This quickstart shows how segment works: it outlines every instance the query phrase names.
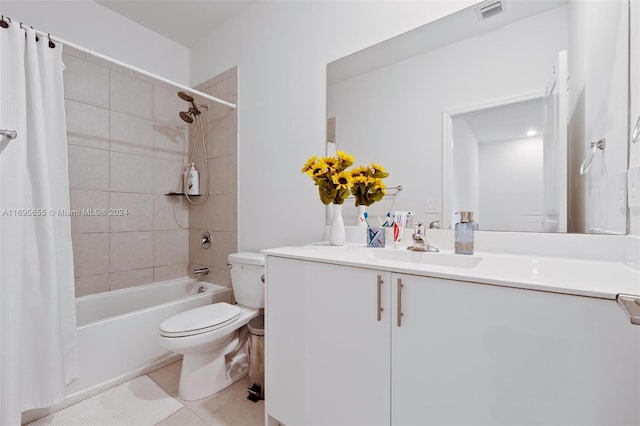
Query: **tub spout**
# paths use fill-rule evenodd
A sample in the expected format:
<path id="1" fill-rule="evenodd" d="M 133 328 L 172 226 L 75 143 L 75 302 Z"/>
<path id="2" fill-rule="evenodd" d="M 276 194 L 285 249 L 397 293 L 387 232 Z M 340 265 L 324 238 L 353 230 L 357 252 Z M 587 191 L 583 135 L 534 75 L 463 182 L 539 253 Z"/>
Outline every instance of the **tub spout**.
<path id="1" fill-rule="evenodd" d="M 209 273 L 209 269 L 205 267 L 201 268 L 195 268 L 193 272 L 194 277 L 196 277 L 206 275 Z"/>

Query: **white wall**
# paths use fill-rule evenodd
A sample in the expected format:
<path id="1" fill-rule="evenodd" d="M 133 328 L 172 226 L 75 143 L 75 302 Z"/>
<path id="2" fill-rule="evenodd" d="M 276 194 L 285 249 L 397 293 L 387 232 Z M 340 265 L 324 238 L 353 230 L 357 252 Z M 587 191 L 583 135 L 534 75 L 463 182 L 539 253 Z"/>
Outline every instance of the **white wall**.
<path id="1" fill-rule="evenodd" d="M 304 162 L 311 155 L 323 155 L 325 151 L 326 123 L 326 65 L 331 61 L 475 3 L 470 1 L 372 2 L 271 2 L 258 3 L 245 9 L 191 49 L 191 81 L 196 84 L 237 65 L 239 69 L 238 129 L 239 135 L 239 250 L 252 250 L 321 239 L 325 210 L 310 179 L 299 172 Z"/>
<path id="2" fill-rule="evenodd" d="M 483 196 L 480 200 L 480 209 L 481 217 L 478 221 L 480 230 L 526 231 L 531 232 L 542 232 L 543 208 L 543 140 L 541 136 L 515 140 L 483 143 L 479 144 L 479 157 L 480 161 L 479 170 L 480 192 Z"/>
<path id="3" fill-rule="evenodd" d="M 568 217 L 579 220 L 580 227 L 569 226 L 569 232 L 591 232 L 626 233 L 626 197 L 625 186 L 628 145 L 627 130 L 628 74 L 628 7 L 624 2 L 602 1 L 570 2 L 570 7 L 569 86 L 569 136 L 570 152 L 575 154 L 569 160 L 569 182 L 571 198 Z M 606 138 L 606 149 L 596 153 L 591 169 L 587 175 L 579 176 L 578 171 L 591 142 Z"/>
<path id="4" fill-rule="evenodd" d="M 566 7 L 562 7 L 504 27 L 496 31 L 461 41 L 440 49 L 329 86 L 330 116 L 336 116 L 338 145 L 366 162 L 373 160 L 386 166 L 390 173 L 389 182 L 402 185 L 405 189 L 397 199 L 396 208 L 400 210 L 417 210 L 417 220 L 430 221 L 439 218 L 425 215 L 425 199 L 442 199 L 442 112 L 458 110 L 523 95 L 543 92 L 552 73 L 557 52 L 567 48 Z"/>
<path id="5" fill-rule="evenodd" d="M 189 83 L 189 49 L 154 32 L 90 0 L 66 1 L 28 1 L 2 0 L 2 13 L 16 21 L 21 22 L 60 38 L 166 78 L 185 84 Z"/>

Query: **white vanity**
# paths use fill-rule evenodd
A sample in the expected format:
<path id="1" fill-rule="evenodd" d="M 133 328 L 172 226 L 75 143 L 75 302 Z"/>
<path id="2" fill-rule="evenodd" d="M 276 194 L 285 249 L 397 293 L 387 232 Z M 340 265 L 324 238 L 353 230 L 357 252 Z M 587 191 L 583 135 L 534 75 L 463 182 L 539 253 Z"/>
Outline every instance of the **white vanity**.
<path id="1" fill-rule="evenodd" d="M 640 425 L 640 327 L 632 325 L 615 300 L 619 293 L 640 295 L 640 271 L 621 262 L 599 261 L 589 258 L 566 258 L 481 252 L 471 257 L 444 253 L 417 253 L 399 249 L 366 248 L 363 244 L 348 244 L 343 247 L 318 244 L 267 250 L 266 408 L 269 424 L 298 425 L 518 425 Z"/>
<path id="2" fill-rule="evenodd" d="M 520 2 L 503 0 L 500 15 L 483 20 L 483 3 L 328 64 L 327 70 L 327 118 L 340 124 L 331 142 L 364 161 L 381 161 L 390 172 L 390 185 L 404 184 L 403 195 L 386 204 L 366 208 L 372 219 L 394 209 L 416 211 L 419 222 L 441 221 L 443 230 L 451 228 L 453 211 L 475 211 L 482 232 L 476 233 L 476 256 L 452 255 L 453 231 L 445 230 L 429 235 L 428 243 L 440 248 L 442 253 L 417 253 L 399 249 L 366 248 L 363 243 L 336 247 L 319 244 L 267 250 L 266 351 L 266 411 L 269 425 L 640 425 L 640 326 L 640 312 L 631 324 L 624 310 L 640 311 L 640 243 L 636 202 L 633 185 L 625 192 L 626 170 L 638 164 L 638 138 L 628 141 L 638 113 L 629 121 L 630 88 L 636 84 L 637 38 L 629 37 L 629 30 L 637 31 L 638 2 Z M 522 119 L 540 115 L 543 139 L 536 141 L 540 162 L 529 176 L 519 175 L 534 163 L 531 150 L 511 150 L 530 132 L 497 136 L 520 119 L 478 120 L 483 124 L 494 122 L 489 137 L 474 125 L 474 114 L 514 107 L 533 100 L 544 104 L 536 114 L 522 113 Z M 591 171 L 578 172 L 593 160 Z M 626 301 L 617 302 L 620 294 L 632 296 Z M 604 137 L 607 152 L 597 146 Z M 582 235 L 576 233 L 633 235 Z"/>

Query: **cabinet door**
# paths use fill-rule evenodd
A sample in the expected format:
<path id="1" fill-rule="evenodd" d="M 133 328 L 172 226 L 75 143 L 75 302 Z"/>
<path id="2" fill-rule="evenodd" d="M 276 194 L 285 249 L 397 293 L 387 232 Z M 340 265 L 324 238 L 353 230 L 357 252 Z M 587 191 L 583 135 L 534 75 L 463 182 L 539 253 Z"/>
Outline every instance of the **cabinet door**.
<path id="1" fill-rule="evenodd" d="M 392 424 L 397 425 L 597 425 L 624 425 L 639 424 L 637 409 L 639 399 L 638 366 L 640 355 L 637 342 L 640 328 L 631 326 L 614 301 L 396 274 L 392 278 L 393 307 L 400 301 L 402 314 L 400 327 L 394 319 L 392 326 Z M 398 279 L 403 286 L 398 300 Z"/>
<path id="2" fill-rule="evenodd" d="M 389 310 L 390 274 L 370 270 L 272 257 L 267 262 L 266 349 L 266 413 L 286 425 L 388 425 L 390 421 L 390 333 Z M 380 286 L 382 312 L 378 321 L 378 275 L 383 282 Z"/>

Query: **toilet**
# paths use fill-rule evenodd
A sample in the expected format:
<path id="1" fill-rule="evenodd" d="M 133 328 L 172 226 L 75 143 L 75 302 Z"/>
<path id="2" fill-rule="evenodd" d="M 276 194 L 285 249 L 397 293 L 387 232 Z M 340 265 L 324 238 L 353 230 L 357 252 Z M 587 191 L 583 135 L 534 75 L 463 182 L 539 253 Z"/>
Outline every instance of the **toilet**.
<path id="1" fill-rule="evenodd" d="M 184 400 L 195 400 L 207 397 L 225 388 L 246 375 L 249 369 L 248 356 L 246 345 L 248 334 L 245 325 L 253 318 L 260 314 L 260 309 L 264 307 L 264 256 L 259 253 L 242 252 L 229 254 L 228 259 L 231 270 L 231 280 L 237 305 L 222 302 L 195 308 L 175 315 L 160 323 L 160 345 L 170 351 L 183 354 L 183 359 L 179 382 L 179 397 Z"/>

